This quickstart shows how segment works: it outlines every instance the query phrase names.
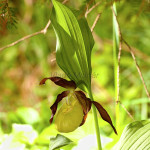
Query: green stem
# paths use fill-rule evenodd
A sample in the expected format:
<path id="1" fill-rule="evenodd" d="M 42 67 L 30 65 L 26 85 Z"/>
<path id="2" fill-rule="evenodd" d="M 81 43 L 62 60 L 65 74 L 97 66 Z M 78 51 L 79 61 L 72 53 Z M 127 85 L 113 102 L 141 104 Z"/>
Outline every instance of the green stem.
<path id="1" fill-rule="evenodd" d="M 94 117 L 95 127 L 97 140 L 98 148 L 98 150 L 102 150 L 101 141 L 100 132 L 99 128 L 97 115 L 96 111 L 96 107 L 95 109 L 94 105 L 92 105 L 92 109 Z M 92 101 L 94 101 L 91 89 L 89 91 L 89 96 Z"/>
<path id="2" fill-rule="evenodd" d="M 116 107 L 115 106 L 116 116 L 116 128 L 119 134 L 119 124 L 120 120 L 119 113 L 119 103 L 117 102 L 118 98 L 117 100 L 118 94 L 118 87 L 119 89 L 117 82 L 118 79 L 117 72 L 119 66 L 118 65 L 118 61 L 117 56 L 119 49 L 119 39 L 118 26 L 116 18 L 113 13 L 113 49 L 114 65 L 114 79 L 115 93 Z M 113 9 L 116 15 L 117 15 L 117 12 L 115 2 L 113 5 Z"/>

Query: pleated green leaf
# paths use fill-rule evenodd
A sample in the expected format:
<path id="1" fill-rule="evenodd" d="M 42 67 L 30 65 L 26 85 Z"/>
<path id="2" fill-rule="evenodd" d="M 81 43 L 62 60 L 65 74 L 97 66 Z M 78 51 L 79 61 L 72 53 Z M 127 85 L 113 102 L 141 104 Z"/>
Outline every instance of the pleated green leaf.
<path id="1" fill-rule="evenodd" d="M 56 59 L 59 66 L 66 74 L 71 80 L 75 81 L 78 87 L 82 88 L 80 89 L 85 89 L 85 87 L 89 89 L 91 85 L 91 51 L 93 47 L 94 43 L 93 37 L 89 27 L 85 18 L 80 18 L 78 21 L 76 15 L 66 6 L 54 0 L 53 1 L 53 6 L 54 6 L 52 11 L 51 18 L 52 25 L 55 31 L 57 40 L 56 49 Z"/>
<path id="2" fill-rule="evenodd" d="M 149 150 L 150 148 L 150 120 L 144 120 L 142 121 L 136 121 L 126 126 L 123 132 L 119 141 L 115 147 L 113 148 L 116 150 Z"/>

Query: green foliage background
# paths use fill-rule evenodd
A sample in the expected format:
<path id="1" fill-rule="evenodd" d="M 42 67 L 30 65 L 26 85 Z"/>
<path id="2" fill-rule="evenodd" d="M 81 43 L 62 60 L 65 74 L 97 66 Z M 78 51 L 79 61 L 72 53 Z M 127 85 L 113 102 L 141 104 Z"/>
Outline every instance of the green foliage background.
<path id="1" fill-rule="evenodd" d="M 6 141 L 10 141 L 10 149 L 15 147 L 20 147 L 20 149 L 36 149 L 47 150 L 49 146 L 49 138 L 58 134 L 53 125 L 49 127 L 49 120 L 51 113 L 49 108 L 53 103 L 58 93 L 60 93 L 63 89 L 56 86 L 49 81 L 45 86 L 39 86 L 39 81 L 45 77 L 56 76 L 66 77 L 65 75 L 56 64 L 55 55 L 55 45 L 56 40 L 54 32 L 51 25 L 45 35 L 41 34 L 26 40 L 19 44 L 0 52 L 0 122 L 0 144 L 4 144 Z M 112 13 L 110 7 L 111 1 L 101 1 L 101 4 L 97 7 L 89 14 L 87 19 L 90 27 L 91 27 L 98 12 L 102 13 L 99 21 L 96 26 L 93 34 L 95 41 L 95 45 L 92 52 L 92 88 L 94 93 L 94 97 L 96 101 L 100 102 L 109 113 L 114 123 L 115 123 L 115 110 L 114 87 L 113 57 L 112 44 Z M 150 30 L 149 26 L 150 22 L 150 5 L 148 0 L 142 5 L 143 1 L 123 0 L 117 3 L 118 18 L 123 36 L 133 48 L 133 49 L 147 85 L 148 89 L 150 89 L 150 73 L 149 69 L 150 63 L 150 46 L 149 42 L 150 36 Z M 11 23 L 10 27 L 0 28 L 0 47 L 1 47 L 17 40 L 22 37 L 40 30 L 44 28 L 50 17 L 50 12 L 52 8 L 51 2 L 47 0 L 40 0 L 34 1 L 22 0 L 20 1 L 14 0 L 8 2 L 9 6 L 16 9 L 15 18 L 17 22 L 14 27 Z M 120 100 L 131 113 L 136 120 L 146 119 L 150 117 L 149 101 L 145 93 L 144 89 L 133 60 L 126 46 L 123 46 L 120 68 L 121 69 L 120 80 Z M 64 149 L 70 149 L 74 146 L 80 146 L 80 140 L 95 134 L 94 129 L 94 122 L 90 112 L 85 125 L 79 128 L 74 132 L 64 135 L 75 142 L 63 148 Z M 99 118 L 102 137 L 108 136 L 108 141 L 114 140 L 114 142 L 108 144 L 104 149 L 110 149 L 115 144 L 119 137 L 114 135 L 110 126 Z M 120 127 L 122 131 L 125 126 L 132 121 L 131 119 L 124 110 L 125 109 L 120 108 L 121 113 L 120 116 Z M 85 1 L 71 0 L 66 4 L 70 7 L 79 9 L 80 7 L 83 11 Z"/>

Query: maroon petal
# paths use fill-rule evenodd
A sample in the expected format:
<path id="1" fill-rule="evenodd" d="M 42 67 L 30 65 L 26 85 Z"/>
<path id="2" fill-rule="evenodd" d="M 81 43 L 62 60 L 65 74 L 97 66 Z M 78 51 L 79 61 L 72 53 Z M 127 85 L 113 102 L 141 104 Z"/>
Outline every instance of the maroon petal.
<path id="1" fill-rule="evenodd" d="M 98 102 L 92 101 L 88 98 L 86 96 L 82 91 L 75 91 L 75 94 L 78 100 L 82 106 L 84 114 L 84 117 L 82 122 L 80 126 L 83 125 L 86 120 L 87 116 L 87 113 L 90 111 L 92 102 L 96 107 L 100 114 L 103 120 L 104 120 L 109 123 L 112 127 L 115 133 L 117 134 L 117 132 L 114 126 L 113 125 L 110 117 L 106 110 L 101 106 Z"/>
<path id="2" fill-rule="evenodd" d="M 93 101 L 91 101 L 96 107 L 100 114 L 103 120 L 104 120 L 109 123 L 112 127 L 115 133 L 117 134 L 117 132 L 114 126 L 113 125 L 110 117 L 106 110 L 97 102 Z"/>
<path id="3" fill-rule="evenodd" d="M 82 122 L 80 125 L 81 127 L 85 122 L 87 117 L 87 113 L 89 112 L 91 108 L 91 104 L 92 104 L 90 100 L 89 101 L 85 94 L 81 91 L 75 91 L 75 94 L 83 109 L 84 115 Z"/>
<path id="4" fill-rule="evenodd" d="M 50 123 L 52 123 L 53 119 L 54 116 L 57 110 L 57 106 L 60 101 L 69 94 L 69 91 L 65 91 L 63 92 L 57 96 L 57 98 L 55 102 L 50 108 L 52 112 L 51 118 L 50 119 Z"/>
<path id="5" fill-rule="evenodd" d="M 86 115 L 85 113 L 82 121 L 80 125 L 81 127 L 85 122 L 87 117 L 87 113 Z"/>
<path id="6" fill-rule="evenodd" d="M 67 80 L 60 77 L 51 77 L 47 78 L 43 78 L 45 79 L 41 80 L 40 85 L 45 84 L 46 80 L 50 79 L 52 81 L 57 85 L 63 87 L 67 89 L 76 89 L 76 85 L 74 81 L 70 80 L 72 81 L 67 81 Z"/>

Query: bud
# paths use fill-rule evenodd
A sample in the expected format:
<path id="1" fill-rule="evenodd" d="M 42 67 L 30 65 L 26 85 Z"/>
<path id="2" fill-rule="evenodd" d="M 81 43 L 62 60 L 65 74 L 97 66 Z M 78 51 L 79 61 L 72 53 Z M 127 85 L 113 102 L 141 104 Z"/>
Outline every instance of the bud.
<path id="1" fill-rule="evenodd" d="M 62 106 L 56 115 L 55 123 L 56 127 L 59 132 L 63 132 L 65 133 L 74 131 L 75 129 L 79 127 L 83 119 L 83 115 L 84 116 L 82 107 L 78 100 L 73 96 L 72 96 L 68 99 L 68 103 L 67 100 Z"/>

